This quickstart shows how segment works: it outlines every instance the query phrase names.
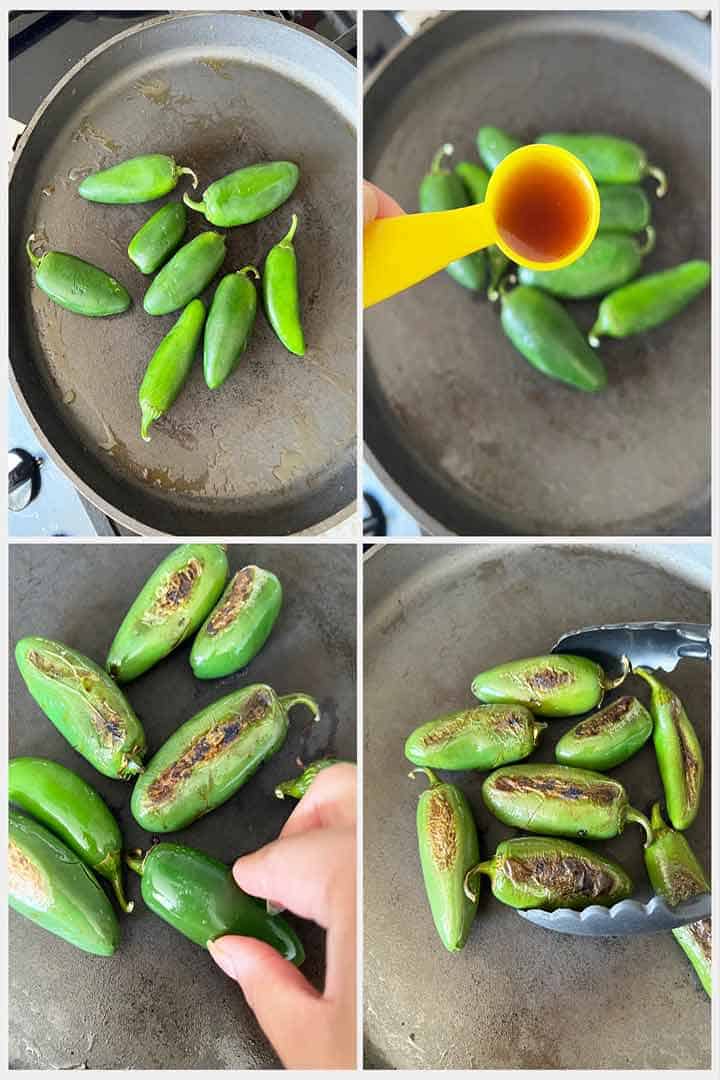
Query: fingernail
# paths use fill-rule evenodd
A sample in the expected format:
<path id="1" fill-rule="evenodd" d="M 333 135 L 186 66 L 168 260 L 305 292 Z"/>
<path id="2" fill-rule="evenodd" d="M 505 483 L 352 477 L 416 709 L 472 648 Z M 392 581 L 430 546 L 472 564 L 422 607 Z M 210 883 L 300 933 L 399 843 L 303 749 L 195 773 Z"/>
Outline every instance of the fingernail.
<path id="1" fill-rule="evenodd" d="M 374 188 L 368 184 L 363 185 L 363 197 L 364 223 L 367 224 L 374 220 L 377 216 L 378 210 L 378 202 L 377 195 Z"/>
<path id="2" fill-rule="evenodd" d="M 206 946 L 214 960 L 224 973 L 232 979 L 236 979 L 236 975 L 231 951 L 222 946 L 222 939 L 214 941 L 207 940 Z"/>

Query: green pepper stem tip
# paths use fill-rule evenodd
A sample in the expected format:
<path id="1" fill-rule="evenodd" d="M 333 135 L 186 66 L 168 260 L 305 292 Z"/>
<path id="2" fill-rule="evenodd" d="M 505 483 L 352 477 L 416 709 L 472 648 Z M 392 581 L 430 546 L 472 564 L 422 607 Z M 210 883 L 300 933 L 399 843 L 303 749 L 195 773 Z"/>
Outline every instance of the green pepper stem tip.
<path id="1" fill-rule="evenodd" d="M 597 322 L 590 331 L 587 338 L 588 342 L 591 347 L 596 348 L 600 345 L 600 338 L 596 332 L 597 326 Z"/>
<path id="2" fill-rule="evenodd" d="M 144 870 L 144 866 L 145 856 L 141 849 L 134 849 L 125 853 L 125 862 L 128 867 L 142 877 Z"/>
<path id="3" fill-rule="evenodd" d="M 664 171 L 658 167 L 650 165 L 646 166 L 646 174 L 658 181 L 658 186 L 656 190 L 656 196 L 659 198 L 663 198 L 666 194 L 668 190 L 668 182 L 667 177 Z"/>
<path id="4" fill-rule="evenodd" d="M 466 872 L 463 882 L 463 889 L 465 894 L 473 903 L 477 903 L 479 899 L 479 888 L 473 888 L 472 883 L 476 877 L 484 873 L 488 873 L 488 863 L 480 862 Z"/>
<path id="5" fill-rule="evenodd" d="M 616 688 L 622 684 L 631 672 L 632 669 L 629 658 L 625 654 L 621 657 L 622 673 L 617 679 L 609 679 L 605 678 L 603 685 L 604 690 L 608 691 Z"/>
<path id="6" fill-rule="evenodd" d="M 288 231 L 278 244 L 278 246 L 288 247 L 292 245 L 293 239 L 295 235 L 298 223 L 298 215 L 293 213 L 290 227 Z"/>
<path id="7" fill-rule="evenodd" d="M 140 433 L 143 440 L 147 442 L 151 441 L 151 437 L 149 433 L 150 426 L 163 414 L 160 411 L 151 407 L 146 401 L 141 402 L 141 429 Z"/>
<path id="8" fill-rule="evenodd" d="M 205 208 L 204 199 L 198 202 L 191 199 L 187 192 L 183 196 L 183 201 L 188 207 L 201 213 L 205 213 Z"/>
<path id="9" fill-rule="evenodd" d="M 188 167 L 180 166 L 176 166 L 176 174 L 178 178 L 183 175 L 188 175 L 192 177 L 192 185 L 193 189 L 196 189 L 198 185 L 198 178 L 194 171 Z"/>
<path id="10" fill-rule="evenodd" d="M 119 867 L 117 874 L 111 878 L 111 885 L 118 904 L 125 914 L 131 914 L 135 906 L 133 901 L 128 901 L 124 894 Z"/>
<path id="11" fill-rule="evenodd" d="M 31 234 L 26 241 L 25 250 L 34 269 L 37 269 L 41 262 L 41 258 L 35 255 L 31 246 L 33 242 L 36 238 L 35 234 Z"/>
<path id="12" fill-rule="evenodd" d="M 260 275 L 257 269 L 253 265 L 248 265 L 237 271 L 238 274 L 245 275 L 252 273 L 258 281 L 260 279 Z"/>
<path id="13" fill-rule="evenodd" d="M 414 780 L 417 773 L 420 772 L 424 773 L 427 778 L 430 782 L 430 786 L 433 787 L 441 783 L 431 769 L 427 767 L 417 767 L 407 774 L 409 778 Z"/>
<path id="14" fill-rule="evenodd" d="M 626 815 L 627 820 L 639 824 L 643 829 L 645 833 L 645 840 L 644 847 L 647 848 L 654 842 L 654 833 L 650 822 L 646 816 L 632 807 L 628 807 Z"/>
<path id="15" fill-rule="evenodd" d="M 649 224 L 645 229 L 645 239 L 642 243 L 637 245 L 637 252 L 639 255 L 644 257 L 652 252 L 655 246 L 656 238 L 656 230 Z"/>
<path id="16" fill-rule="evenodd" d="M 274 789 L 274 794 L 276 798 L 280 799 L 284 799 L 284 793 L 281 788 L 280 786 L 279 786 Z"/>
<path id="17" fill-rule="evenodd" d="M 446 143 L 441 146 L 433 157 L 431 162 L 430 171 L 431 175 L 436 175 L 442 171 L 441 166 L 442 159 L 447 156 L 451 156 L 454 152 L 454 144 Z"/>
<path id="18" fill-rule="evenodd" d="M 320 709 L 316 700 L 309 695 L 300 692 L 283 696 L 278 699 L 281 706 L 288 713 L 295 705 L 304 704 L 313 714 L 313 721 L 318 722 L 320 718 Z"/>
<path id="19" fill-rule="evenodd" d="M 662 816 L 661 805 L 658 801 L 652 807 L 650 819 L 650 823 L 654 833 L 657 833 L 662 830 L 668 828 Z"/>

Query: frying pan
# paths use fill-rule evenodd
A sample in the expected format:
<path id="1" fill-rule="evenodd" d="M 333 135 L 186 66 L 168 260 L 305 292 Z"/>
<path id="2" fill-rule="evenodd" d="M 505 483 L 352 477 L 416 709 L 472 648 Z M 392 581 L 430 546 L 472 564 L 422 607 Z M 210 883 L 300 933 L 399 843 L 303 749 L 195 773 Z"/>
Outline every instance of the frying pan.
<path id="1" fill-rule="evenodd" d="M 202 951 L 150 912 L 140 897 L 139 878 L 128 872 L 125 880 L 136 911 L 121 920 L 121 947 L 111 960 L 90 957 L 10 911 L 9 980 L 10 1066 L 17 1068 L 186 1068 L 209 1069 L 278 1067 L 278 1062 L 238 990 Z M 205 851 L 227 863 L 275 838 L 296 803 L 274 798 L 274 786 L 299 772 L 296 759 L 306 762 L 327 754 L 348 760 L 355 758 L 355 551 L 346 545 L 229 545 L 228 554 L 231 570 L 253 562 L 276 571 L 284 586 L 284 606 L 269 641 L 245 671 L 218 681 L 202 682 L 191 676 L 188 643 L 127 688 L 128 697 L 144 723 L 151 753 L 185 720 L 212 701 L 248 683 L 266 681 L 280 693 L 300 688 L 318 697 L 322 711 L 318 724 L 299 708 L 291 719 L 287 742 L 229 802 L 170 838 Z M 168 549 L 159 545 L 106 543 L 99 545 L 30 545 L 11 549 L 10 645 L 29 633 L 59 638 L 102 663 L 127 606 Z M 118 818 L 127 847 L 149 847 L 153 838 L 136 824 L 129 811 L 131 785 L 105 778 L 71 748 L 35 705 L 11 659 L 10 664 L 10 755 L 39 755 L 73 768 L 97 789 Z M 301 970 L 321 988 L 325 935 L 313 924 L 288 916 L 302 939 L 308 957 Z"/>
<path id="2" fill-rule="evenodd" d="M 277 535 L 325 530 L 350 514 L 355 490 L 355 143 L 356 75 L 349 57 L 318 36 L 277 19 L 246 13 L 179 13 L 142 22 L 95 49 L 56 86 L 27 126 L 14 159 L 11 182 L 10 247 L 11 358 L 14 389 L 41 443 L 82 493 L 118 523 L 136 532 L 184 535 Z M 303 360 L 289 356 L 276 339 L 260 312 L 251 344 L 239 369 L 219 392 L 206 389 L 199 360 L 179 399 L 147 445 L 139 438 L 137 390 L 149 357 L 178 314 L 156 319 L 143 313 L 142 298 L 149 282 L 127 259 L 127 242 L 160 202 L 124 208 L 87 203 L 77 195 L 77 183 L 87 173 L 148 150 L 168 153 L 198 171 L 201 192 L 213 179 L 258 160 L 291 159 L 300 164 L 301 180 L 291 199 L 267 219 L 227 232 L 228 254 L 221 273 L 261 261 L 286 230 L 293 212 L 299 215 L 297 247 L 308 352 Z M 34 286 L 22 245 L 32 231 L 39 232 L 48 248 L 70 251 L 106 269 L 128 287 L 134 302 L 128 315 L 92 321 L 61 310 Z M 201 214 L 190 212 L 187 239 L 210 227 Z M 184 179 L 171 197 L 179 199 L 189 183 Z M 214 283 L 202 297 L 211 301 Z"/>
<path id="3" fill-rule="evenodd" d="M 415 814 L 424 779 L 409 780 L 402 744 L 412 728 L 440 713 L 471 704 L 470 681 L 480 670 L 509 659 L 546 652 L 563 632 L 586 625 L 650 620 L 709 621 L 710 573 L 682 558 L 682 548 L 643 545 L 497 544 L 388 545 L 372 550 L 365 563 L 364 911 L 366 1066 L 400 1069 L 529 1068 L 710 1068 L 710 1005 L 687 960 L 670 934 L 626 938 L 581 938 L 538 928 L 493 898 L 485 880 L 477 917 L 465 948 L 453 956 L 443 949 L 433 925 L 424 891 L 417 849 Z M 667 680 L 684 701 L 710 762 L 710 673 L 706 661 L 683 659 Z M 612 773 L 628 788 L 632 804 L 645 812 L 662 793 L 651 744 Z M 501 840 L 515 834 L 489 815 L 481 799 L 482 774 L 440 772 L 466 793 L 479 827 L 481 858 L 489 857 Z M 629 871 L 639 900 L 649 898 L 639 828 L 629 826 L 620 838 L 587 846 L 606 852 Z M 711 777 L 706 778 L 701 813 L 685 835 L 709 872 Z M 550 761 L 557 739 L 576 721 L 551 720 L 531 761 Z M 640 680 L 633 678 L 624 691 L 648 700 Z"/>
<path id="4" fill-rule="evenodd" d="M 674 320 L 650 333 L 601 345 L 609 376 L 609 387 L 599 395 L 584 394 L 544 377 L 523 360 L 503 334 L 496 305 L 470 294 L 442 273 L 365 313 L 364 426 L 367 460 L 387 487 L 428 532 L 470 535 L 708 535 L 709 525 L 710 409 L 709 401 L 710 291 Z M 665 201 L 652 200 L 658 236 L 657 251 L 643 264 L 648 272 L 710 255 L 710 31 L 687 13 L 572 12 L 538 13 L 458 12 L 437 17 L 395 49 L 368 82 L 364 104 L 365 173 L 409 210 L 417 210 L 417 188 L 435 150 L 447 140 L 455 145 L 455 160 L 478 160 L 473 138 L 480 124 L 495 124 L 530 142 L 542 131 L 605 131 L 626 136 L 646 147 L 652 160 L 669 169 L 671 189 Z M 596 302 L 572 304 L 572 312 L 585 332 L 593 323 Z"/>

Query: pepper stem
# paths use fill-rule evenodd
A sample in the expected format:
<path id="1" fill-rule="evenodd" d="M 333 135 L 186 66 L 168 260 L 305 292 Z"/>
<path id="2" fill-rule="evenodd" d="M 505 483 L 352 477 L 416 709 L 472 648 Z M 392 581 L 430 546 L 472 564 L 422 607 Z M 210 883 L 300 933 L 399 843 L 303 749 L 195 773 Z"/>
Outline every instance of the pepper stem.
<path id="1" fill-rule="evenodd" d="M 413 781 L 418 771 L 424 773 L 430 782 L 430 786 L 433 787 L 437 786 L 441 783 L 431 769 L 427 767 L 419 767 L 408 773 L 408 778 L 413 779 Z"/>
<path id="2" fill-rule="evenodd" d="M 664 197 L 668 190 L 668 183 L 666 173 L 658 167 L 650 165 L 646 165 L 646 175 L 651 176 L 658 181 L 658 186 L 656 190 L 656 196 L 660 198 Z"/>
<path id="3" fill-rule="evenodd" d="M 588 334 L 587 340 L 590 346 L 594 348 L 598 347 L 600 343 L 600 338 L 598 335 L 598 322 L 596 322 L 591 329 Z"/>
<path id="4" fill-rule="evenodd" d="M 507 293 L 510 286 L 515 286 L 517 279 L 514 272 L 511 268 L 508 273 L 502 277 L 496 287 L 489 287 L 487 294 L 488 298 L 491 302 L 495 302 L 499 299 L 502 299 Z"/>
<path id="5" fill-rule="evenodd" d="M 641 244 L 637 245 L 637 253 L 642 256 L 644 256 L 652 252 L 655 246 L 656 236 L 656 231 L 651 225 L 647 225 L 645 230 L 646 236 L 645 241 Z"/>
<path id="6" fill-rule="evenodd" d="M 629 659 L 626 655 L 621 656 L 622 672 L 620 676 L 613 680 L 609 680 L 606 675 L 603 682 L 603 690 L 608 691 L 614 689 L 621 685 L 629 675 L 632 669 Z"/>
<path id="7" fill-rule="evenodd" d="M 254 274 L 255 278 L 259 280 L 260 279 L 260 275 L 257 269 L 253 265 L 248 265 L 236 272 L 239 274 L 247 274 L 251 273 Z"/>
<path id="8" fill-rule="evenodd" d="M 110 878 L 110 882 L 117 901 L 122 911 L 126 914 L 130 914 L 134 909 L 134 901 L 128 901 L 124 894 L 120 869 L 118 866 L 117 872 Z"/>
<path id="9" fill-rule="evenodd" d="M 130 851 L 126 852 L 124 857 L 127 866 L 132 870 L 142 877 L 144 872 L 144 863 L 147 855 L 143 853 L 141 849 L 133 849 Z"/>
<path id="10" fill-rule="evenodd" d="M 199 201 L 195 201 L 190 198 L 187 192 L 183 196 L 183 201 L 188 207 L 201 213 L 205 213 L 205 205 L 204 200 Z"/>
<path id="11" fill-rule="evenodd" d="M 141 436 L 144 441 L 149 442 L 151 437 L 148 433 L 152 423 L 163 414 L 159 411 L 149 406 L 147 402 L 141 402 L 141 409 L 142 414 L 141 423 Z"/>
<path id="12" fill-rule="evenodd" d="M 317 722 L 320 718 L 320 709 L 316 700 L 309 695 L 300 692 L 283 696 L 278 699 L 282 708 L 287 712 L 295 706 L 301 704 L 305 705 L 313 714 L 313 721 Z"/>
<path id="13" fill-rule="evenodd" d="M 652 829 L 655 834 L 667 829 L 668 827 L 662 816 L 660 803 L 658 802 L 653 805 L 651 812 L 650 824 Z"/>
<path id="14" fill-rule="evenodd" d="M 291 247 L 298 223 L 298 218 L 296 214 L 293 213 L 290 227 L 287 233 L 279 242 L 278 246 L 287 247 Z"/>
<path id="15" fill-rule="evenodd" d="M 644 845 L 645 848 L 649 847 L 654 841 L 654 835 L 650 821 L 640 811 L 628 806 L 626 814 L 626 820 L 639 824 L 645 832 L 646 839 Z"/>
<path id="16" fill-rule="evenodd" d="M 31 234 L 28 238 L 25 246 L 28 257 L 34 269 L 38 268 L 42 259 L 35 255 L 32 250 L 31 245 L 36 238 L 35 234 Z"/>
<path id="17" fill-rule="evenodd" d="M 176 166 L 176 175 L 178 178 L 183 175 L 190 175 L 192 178 L 192 185 L 193 189 L 196 189 L 198 185 L 198 178 L 194 171 L 188 167 L 180 166 Z"/>
<path id="18" fill-rule="evenodd" d="M 547 728 L 547 723 L 535 719 L 533 725 L 533 742 L 536 746 L 538 741 L 539 736 L 543 730 Z"/>
<path id="19" fill-rule="evenodd" d="M 491 862 L 480 862 L 473 867 L 466 873 L 463 883 L 464 894 L 475 904 L 479 898 L 479 887 L 473 888 L 474 879 L 479 875 L 484 873 L 490 875 Z"/>
<path id="20" fill-rule="evenodd" d="M 443 157 L 450 156 L 454 153 L 454 144 L 446 143 L 441 146 L 432 159 L 430 169 L 430 175 L 436 175 L 446 170 L 441 169 L 441 164 Z"/>

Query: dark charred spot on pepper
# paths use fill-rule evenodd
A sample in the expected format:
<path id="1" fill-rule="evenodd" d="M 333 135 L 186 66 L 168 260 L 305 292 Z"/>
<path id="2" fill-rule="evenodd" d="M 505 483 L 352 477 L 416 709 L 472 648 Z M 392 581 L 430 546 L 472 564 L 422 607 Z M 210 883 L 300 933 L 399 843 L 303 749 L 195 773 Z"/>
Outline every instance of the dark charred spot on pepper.
<path id="1" fill-rule="evenodd" d="M 122 717 L 105 702 L 91 703 L 93 723 L 100 739 L 103 744 L 112 748 L 116 744 L 122 744 L 125 738 L 126 730 Z"/>
<path id="2" fill-rule="evenodd" d="M 157 590 L 154 602 L 148 611 L 143 621 L 155 622 L 164 620 L 186 604 L 192 592 L 195 583 L 201 575 L 202 566 L 198 559 L 192 557 L 187 564 L 171 574 Z"/>
<path id="3" fill-rule="evenodd" d="M 71 673 L 71 679 L 79 679 L 85 677 L 91 677 L 92 674 L 85 669 L 76 667 L 50 653 L 32 650 L 27 653 L 27 660 L 43 674 L 59 680 L 67 681 L 69 669 Z"/>
<path id="4" fill-rule="evenodd" d="M 423 736 L 422 741 L 423 745 L 428 747 L 445 742 L 459 735 L 475 726 L 489 726 L 499 737 L 520 734 L 524 731 L 525 723 L 523 716 L 510 710 L 493 710 L 471 709 L 457 716 L 451 718 L 441 725 L 434 727 Z"/>
<path id="5" fill-rule="evenodd" d="M 520 774 L 514 775 L 497 776 L 492 783 L 496 791 L 511 794 L 534 794 L 546 798 L 555 798 L 566 800 L 586 799 L 597 805 L 603 806 L 610 805 L 618 798 L 618 788 L 611 784 L 599 782 L 582 785 L 561 777 L 550 775 L 529 776 Z"/>
<path id="6" fill-rule="evenodd" d="M 687 928 L 689 932 L 700 948 L 705 959 L 711 963 L 712 947 L 712 934 L 711 919 L 707 918 L 690 924 Z"/>
<path id="7" fill-rule="evenodd" d="M 9 840 L 8 849 L 8 885 L 10 893 L 19 900 L 36 909 L 44 909 L 48 907 L 51 899 L 47 887 L 47 883 L 41 871 L 13 840 Z"/>
<path id="8" fill-rule="evenodd" d="M 693 805 L 697 799 L 700 776 L 700 762 L 690 745 L 684 725 L 681 723 L 676 726 L 681 752 L 683 773 L 685 781 L 686 793 L 686 800 L 689 805 Z"/>
<path id="9" fill-rule="evenodd" d="M 522 677 L 529 689 L 537 693 L 550 693 L 556 690 L 572 685 L 575 681 L 575 675 L 569 671 L 548 666 L 543 668 L 530 671 Z"/>
<path id="10" fill-rule="evenodd" d="M 600 734 L 617 723 L 632 709 L 634 702 L 631 697 L 622 697 L 606 708 L 597 712 L 579 723 L 573 733 L 575 737 L 582 738 L 595 736 Z"/>
<path id="11" fill-rule="evenodd" d="M 272 707 L 272 701 L 267 692 L 260 690 L 254 693 L 243 706 L 240 712 L 218 722 L 192 742 L 178 760 L 167 768 L 148 786 L 146 797 L 149 803 L 159 805 L 173 798 L 176 790 L 195 770 L 211 764 L 235 744 L 240 737 L 253 726 L 262 722 L 268 714 L 268 709 Z"/>
<path id="12" fill-rule="evenodd" d="M 254 568 L 246 568 L 237 572 L 231 584 L 225 601 L 215 614 L 211 618 L 206 627 L 206 633 L 212 637 L 228 627 L 247 601 L 252 591 L 255 578 Z"/>
<path id="13" fill-rule="evenodd" d="M 559 898 L 571 897 L 579 895 L 590 898 L 599 898 L 611 895 L 617 884 L 615 877 L 603 867 L 584 860 L 576 856 L 559 853 L 522 858 L 508 857 L 503 861 L 502 869 L 507 877 L 518 886 L 534 886 L 547 890 Z"/>
<path id="14" fill-rule="evenodd" d="M 434 791 L 430 793 L 427 815 L 427 826 L 433 860 L 437 868 L 442 871 L 447 871 L 451 869 L 457 856 L 457 841 L 455 817 L 451 804 L 444 792 L 440 791 Z"/>
<path id="15" fill-rule="evenodd" d="M 678 864 L 673 864 L 668 870 L 664 886 L 667 891 L 669 903 L 674 906 L 681 902 L 694 898 L 705 891 L 705 883 L 689 870 Z"/>

